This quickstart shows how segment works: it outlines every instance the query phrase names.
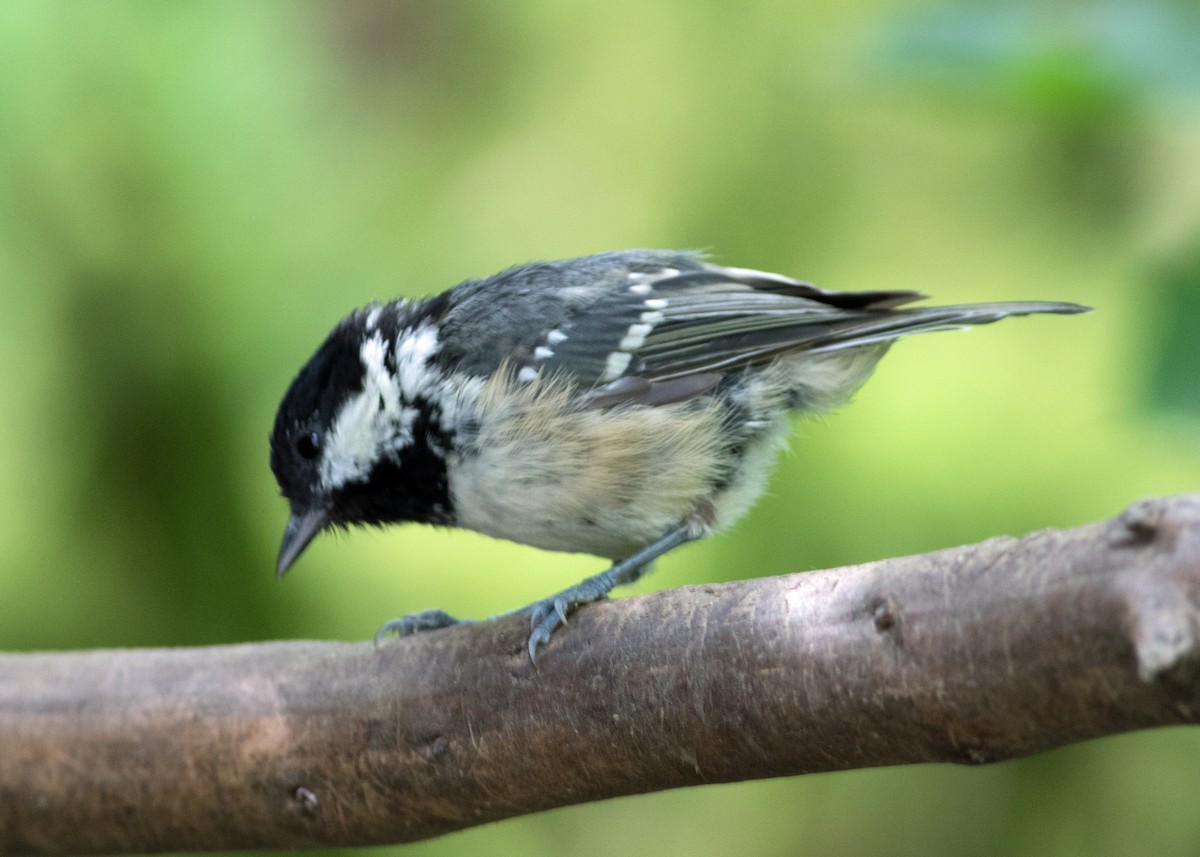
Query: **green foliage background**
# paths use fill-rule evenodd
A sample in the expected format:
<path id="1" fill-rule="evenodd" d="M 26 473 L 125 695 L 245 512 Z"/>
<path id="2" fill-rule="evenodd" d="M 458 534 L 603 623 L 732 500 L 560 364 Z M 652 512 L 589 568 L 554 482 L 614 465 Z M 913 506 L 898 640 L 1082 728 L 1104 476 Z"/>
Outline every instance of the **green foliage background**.
<path id="1" fill-rule="evenodd" d="M 1200 28 L 1194 4 L 1169 0 L 1054 3 L 871 0 L 755 3 L 540 0 L 529 2 L 3 2 L 0 19 L 0 645 L 10 650 L 192 645 L 290 637 L 364 639 L 390 617 L 429 605 L 481 616 L 525 603 L 599 569 L 599 563 L 417 526 L 320 540 L 282 585 L 271 572 L 285 513 L 266 465 L 266 436 L 285 385 L 338 317 L 370 299 L 427 293 L 519 262 L 631 246 L 705 247 L 723 262 L 797 274 L 834 289 L 920 289 L 945 302 L 1031 298 L 1078 300 L 1099 308 L 1090 317 L 1021 319 L 969 333 L 919 337 L 898 345 L 849 410 L 799 426 L 767 499 L 731 534 L 672 554 L 643 589 L 836 565 L 1101 518 L 1144 495 L 1196 490 L 1200 482 Z M 412 846 L 406 854 L 869 854 L 1198 854 L 1200 732 L 1181 729 L 1124 736 L 987 768 L 912 767 L 703 788 L 562 810 Z"/>

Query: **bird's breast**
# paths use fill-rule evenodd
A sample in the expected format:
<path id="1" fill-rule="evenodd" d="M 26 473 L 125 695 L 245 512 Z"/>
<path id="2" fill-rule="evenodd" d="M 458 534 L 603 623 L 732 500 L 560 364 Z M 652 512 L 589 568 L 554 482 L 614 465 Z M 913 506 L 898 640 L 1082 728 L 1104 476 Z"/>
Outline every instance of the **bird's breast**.
<path id="1" fill-rule="evenodd" d="M 478 405 L 475 436 L 459 448 L 448 470 L 449 488 L 457 525 L 489 535 L 550 550 L 587 553 L 615 559 L 623 557 L 653 541 L 695 513 L 727 481 L 734 454 L 722 432 L 722 409 L 713 399 L 699 399 L 663 406 L 638 405 L 603 409 L 586 407 L 569 385 L 540 380 L 526 384 L 501 377 L 490 381 Z"/>

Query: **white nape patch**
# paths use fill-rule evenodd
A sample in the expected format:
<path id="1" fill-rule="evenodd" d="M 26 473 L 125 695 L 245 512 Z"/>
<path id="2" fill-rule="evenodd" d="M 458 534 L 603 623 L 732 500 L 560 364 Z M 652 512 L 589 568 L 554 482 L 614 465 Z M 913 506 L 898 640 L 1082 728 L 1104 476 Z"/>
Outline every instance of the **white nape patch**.
<path id="1" fill-rule="evenodd" d="M 364 342 L 360 348 L 360 357 L 364 370 L 364 393 L 373 392 L 376 399 L 376 406 L 393 413 L 398 412 L 400 405 L 400 391 L 386 365 L 386 347 L 381 333 L 377 332 Z"/>
<path id="2" fill-rule="evenodd" d="M 334 419 L 327 437 L 320 467 L 320 481 L 326 489 L 340 488 L 350 482 L 365 479 L 383 451 L 411 442 L 411 429 L 417 413 L 413 408 L 402 408 L 400 384 L 386 369 L 386 346 L 380 333 L 376 333 L 360 345 L 360 358 L 363 368 L 363 389 L 344 403 Z"/>
<path id="3" fill-rule="evenodd" d="M 632 358 L 631 354 L 621 351 L 614 351 L 609 354 L 605 363 L 605 370 L 600 379 L 601 382 L 608 382 L 617 379 L 628 367 Z"/>
<path id="4" fill-rule="evenodd" d="M 521 368 L 516 378 L 521 382 L 526 383 L 532 382 L 536 378 L 538 374 L 537 370 L 529 366 Z"/>
<path id="5" fill-rule="evenodd" d="M 428 361 L 440 348 L 436 326 L 426 322 L 413 329 L 406 331 L 399 336 L 395 347 L 396 355 L 397 375 L 402 393 L 410 401 L 422 395 L 428 395 L 430 389 L 441 376 L 428 372 Z"/>
<path id="6" fill-rule="evenodd" d="M 365 327 L 367 331 L 372 331 L 376 329 L 382 309 L 380 306 L 373 306 L 369 311 L 365 321 Z"/>
<path id="7" fill-rule="evenodd" d="M 553 350 L 544 346 L 539 346 L 534 349 L 534 358 L 542 360 L 555 356 Z"/>
<path id="8" fill-rule="evenodd" d="M 568 338 L 566 333 L 557 329 L 555 329 L 548 332 L 546 340 L 550 345 L 556 345 L 564 341 Z"/>
<path id="9" fill-rule="evenodd" d="M 653 330 L 654 324 L 635 323 L 629 327 L 627 334 L 622 339 L 619 344 L 619 348 L 623 351 L 629 352 L 636 351 L 645 341 L 646 336 Z"/>

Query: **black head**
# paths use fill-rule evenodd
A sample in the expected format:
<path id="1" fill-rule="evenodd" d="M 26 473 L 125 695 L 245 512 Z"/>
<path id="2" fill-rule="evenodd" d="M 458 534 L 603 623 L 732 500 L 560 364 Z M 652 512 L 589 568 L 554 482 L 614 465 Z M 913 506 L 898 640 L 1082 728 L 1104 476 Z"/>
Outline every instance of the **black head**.
<path id="1" fill-rule="evenodd" d="M 282 493 L 289 502 L 292 514 L 279 558 L 279 574 L 283 573 L 316 535 L 334 520 L 321 474 L 326 445 L 335 419 L 347 401 L 363 392 L 364 374 L 360 354 L 364 327 L 361 312 L 352 315 L 337 326 L 292 382 L 279 407 L 270 439 L 270 465 Z"/>
<path id="2" fill-rule="evenodd" d="M 431 370 L 428 364 L 438 347 L 436 332 L 413 305 L 399 303 L 357 311 L 337 326 L 292 383 L 279 408 L 270 441 L 272 470 L 292 509 L 277 564 L 281 576 L 317 534 L 327 527 L 412 520 L 443 521 L 446 504 L 446 478 L 442 455 L 447 443 L 438 423 L 440 412 L 421 389 L 405 389 L 401 379 L 424 378 Z"/>

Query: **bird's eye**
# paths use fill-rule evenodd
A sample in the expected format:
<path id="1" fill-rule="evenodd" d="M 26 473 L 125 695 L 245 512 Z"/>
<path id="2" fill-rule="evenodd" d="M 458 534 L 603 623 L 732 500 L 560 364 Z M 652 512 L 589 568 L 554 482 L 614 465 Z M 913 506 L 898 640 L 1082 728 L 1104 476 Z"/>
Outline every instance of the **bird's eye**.
<path id="1" fill-rule="evenodd" d="M 302 458 L 310 460 L 317 458 L 320 452 L 320 443 L 321 439 L 320 434 L 314 431 L 303 434 L 298 437 L 296 441 L 296 449 L 298 453 Z"/>

